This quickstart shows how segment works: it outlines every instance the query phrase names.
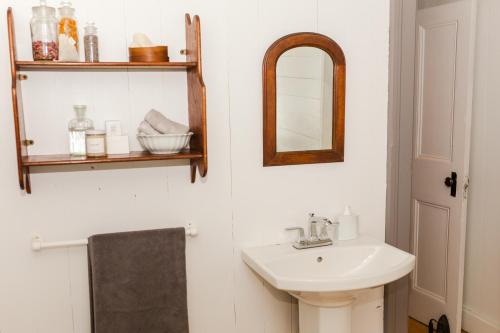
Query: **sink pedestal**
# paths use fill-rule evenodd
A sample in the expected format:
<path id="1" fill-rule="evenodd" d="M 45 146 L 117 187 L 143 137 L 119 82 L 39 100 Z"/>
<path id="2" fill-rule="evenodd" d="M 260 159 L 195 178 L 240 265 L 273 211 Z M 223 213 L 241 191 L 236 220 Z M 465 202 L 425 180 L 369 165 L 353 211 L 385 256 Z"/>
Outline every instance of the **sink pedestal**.
<path id="1" fill-rule="evenodd" d="M 304 301 L 299 301 L 299 333 L 351 333 L 351 315 L 352 309 L 351 305 L 344 306 L 342 307 L 328 308 L 313 306 L 303 302 Z"/>
<path id="2" fill-rule="evenodd" d="M 299 333 L 352 333 L 351 324 L 352 304 L 355 299 L 352 295 L 341 293 L 324 293 L 320 294 L 314 293 L 290 292 L 290 294 L 299 299 Z"/>

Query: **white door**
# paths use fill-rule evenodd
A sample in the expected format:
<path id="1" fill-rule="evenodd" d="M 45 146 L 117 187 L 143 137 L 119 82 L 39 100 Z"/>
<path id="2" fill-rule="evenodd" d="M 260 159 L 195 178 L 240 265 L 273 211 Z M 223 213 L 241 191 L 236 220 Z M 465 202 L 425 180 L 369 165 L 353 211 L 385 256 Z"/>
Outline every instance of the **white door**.
<path id="1" fill-rule="evenodd" d="M 409 315 L 424 323 L 443 314 L 447 315 L 453 333 L 460 333 L 462 305 L 467 201 L 465 188 L 468 176 L 473 78 L 473 64 L 476 5 L 475 0 L 466 0 L 417 11 L 416 74 L 412 174 L 412 251 L 417 257 L 415 270 L 411 278 Z M 444 184 L 448 176 L 448 185 L 456 184 L 456 193 L 452 193 L 452 188 Z M 456 180 L 452 179 L 452 173 L 456 176 Z"/>

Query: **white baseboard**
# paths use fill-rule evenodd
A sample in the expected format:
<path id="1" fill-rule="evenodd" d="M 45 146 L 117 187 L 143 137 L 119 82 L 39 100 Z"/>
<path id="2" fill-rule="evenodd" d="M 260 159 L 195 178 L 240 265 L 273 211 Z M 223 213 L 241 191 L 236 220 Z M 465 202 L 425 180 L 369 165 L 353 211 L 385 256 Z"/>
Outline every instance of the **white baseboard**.
<path id="1" fill-rule="evenodd" d="M 476 312 L 469 308 L 464 306 L 463 310 L 462 321 L 462 327 L 466 332 L 471 333 L 500 333 L 500 323 L 495 323 L 492 321 L 482 317 Z"/>

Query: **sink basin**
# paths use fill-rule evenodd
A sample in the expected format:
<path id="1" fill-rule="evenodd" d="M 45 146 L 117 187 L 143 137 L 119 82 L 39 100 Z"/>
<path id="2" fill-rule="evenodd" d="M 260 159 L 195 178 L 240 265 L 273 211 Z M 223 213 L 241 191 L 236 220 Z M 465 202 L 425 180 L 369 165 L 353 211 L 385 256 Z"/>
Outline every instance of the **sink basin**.
<path id="1" fill-rule="evenodd" d="M 244 262 L 276 289 L 284 290 L 299 299 L 299 319 L 301 332 L 316 333 L 330 332 L 334 328 L 336 332 L 350 332 L 351 311 L 350 307 L 357 294 L 371 288 L 379 287 L 403 277 L 413 270 L 415 262 L 414 256 L 373 238 L 364 237 L 349 241 L 340 241 L 331 246 L 299 250 L 295 249 L 290 243 L 248 248 L 242 249 L 242 257 Z"/>
<path id="2" fill-rule="evenodd" d="M 415 260 L 414 256 L 382 242 L 369 238 L 362 238 L 352 241 L 338 242 L 331 246 L 301 250 L 296 250 L 289 244 L 283 244 L 249 248 L 243 249 L 242 254 L 245 262 L 275 288 L 288 291 L 319 292 L 339 292 L 371 288 L 384 285 L 405 276 L 413 270 Z"/>

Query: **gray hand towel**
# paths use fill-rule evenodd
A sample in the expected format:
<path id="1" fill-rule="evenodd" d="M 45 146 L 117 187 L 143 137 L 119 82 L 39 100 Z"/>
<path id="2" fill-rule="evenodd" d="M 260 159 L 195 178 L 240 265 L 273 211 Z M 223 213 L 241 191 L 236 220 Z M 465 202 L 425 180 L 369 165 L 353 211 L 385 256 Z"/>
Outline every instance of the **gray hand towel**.
<path id="1" fill-rule="evenodd" d="M 189 128 L 182 124 L 173 121 L 164 116 L 162 113 L 153 109 L 148 112 L 145 117 L 145 121 L 146 121 L 157 131 L 163 134 L 185 134 L 189 132 Z"/>
<path id="2" fill-rule="evenodd" d="M 185 260 L 185 228 L 168 229 L 95 235 L 89 238 L 88 249 L 92 329 L 92 333 L 189 333 L 188 322 Z"/>

